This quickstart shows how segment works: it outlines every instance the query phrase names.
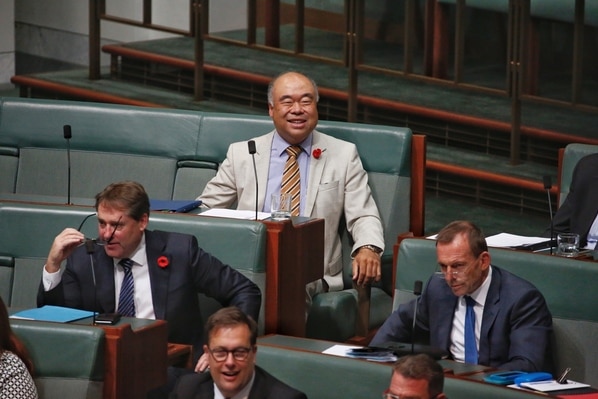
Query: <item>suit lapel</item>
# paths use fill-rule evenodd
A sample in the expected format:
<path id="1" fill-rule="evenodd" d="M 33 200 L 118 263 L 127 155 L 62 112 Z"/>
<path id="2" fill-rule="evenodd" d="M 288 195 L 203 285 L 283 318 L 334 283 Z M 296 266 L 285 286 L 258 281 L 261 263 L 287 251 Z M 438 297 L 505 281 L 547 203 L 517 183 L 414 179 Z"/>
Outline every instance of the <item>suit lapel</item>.
<path id="1" fill-rule="evenodd" d="M 321 134 L 317 131 L 314 131 L 312 141 L 312 153 L 317 147 L 323 151 L 318 159 L 309 154 L 309 176 L 306 197 L 306 203 L 304 206 L 304 212 L 306 216 L 311 216 L 322 177 L 324 169 L 330 156 L 331 149 L 327 148 L 327 142 L 326 137 Z"/>
<path id="2" fill-rule="evenodd" d="M 452 329 L 454 313 L 458 302 L 458 298 L 452 292 L 447 284 L 441 281 L 442 291 L 440 301 L 437 301 L 439 309 L 437 310 L 438 324 L 438 334 L 431 333 L 439 338 L 439 342 L 436 344 L 441 348 L 449 350 L 450 346 L 450 336 Z"/>
<path id="3" fill-rule="evenodd" d="M 270 157 L 272 149 L 272 142 L 274 134 L 274 130 L 267 135 L 258 137 L 256 140 L 256 151 L 255 158 L 258 181 L 258 210 L 263 210 L 267 189 L 269 168 L 270 162 Z M 253 198 L 255 198 L 255 177 L 248 179 L 248 183 L 254 185 L 249 189 L 253 194 Z M 250 158 L 248 168 L 249 166 L 251 176 L 254 176 L 252 161 Z"/>
<path id="4" fill-rule="evenodd" d="M 492 273 L 492 280 L 489 288 L 482 318 L 479 348 L 480 348 L 479 355 L 479 364 L 488 364 L 489 360 L 489 350 L 490 346 L 489 339 L 489 333 L 495 321 L 499 311 L 501 279 L 501 274 L 499 269 L 493 266 Z"/>
<path id="5" fill-rule="evenodd" d="M 108 313 L 116 312 L 115 305 L 115 287 L 114 278 L 115 274 L 114 267 L 114 262 L 112 258 L 108 257 L 103 248 L 100 248 L 93 257 L 95 265 L 94 266 L 96 278 L 97 301 L 101 312 Z"/>
<path id="6" fill-rule="evenodd" d="M 165 267 L 158 266 L 158 260 L 161 256 L 165 256 L 170 263 L 172 260 L 168 253 L 164 252 L 165 247 L 165 243 L 162 238 L 162 234 L 147 230 L 145 231 L 146 249 L 147 257 L 154 312 L 157 319 L 166 319 L 166 306 L 170 272 L 172 265 Z"/>

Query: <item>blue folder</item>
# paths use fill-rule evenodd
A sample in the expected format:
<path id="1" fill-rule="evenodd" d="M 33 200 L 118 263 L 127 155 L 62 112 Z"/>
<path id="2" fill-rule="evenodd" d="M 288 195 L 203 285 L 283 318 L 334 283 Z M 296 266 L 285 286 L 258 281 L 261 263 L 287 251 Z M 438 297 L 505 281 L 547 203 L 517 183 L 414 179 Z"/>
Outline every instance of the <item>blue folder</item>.
<path id="1" fill-rule="evenodd" d="M 16 318 L 32 320 L 44 321 L 61 322 L 65 323 L 93 316 L 93 312 L 77 309 L 48 305 L 46 305 L 39 308 L 34 308 L 25 310 L 12 314 L 10 318 Z"/>
<path id="2" fill-rule="evenodd" d="M 185 213 L 197 208 L 201 205 L 202 201 L 198 200 L 162 200 L 150 199 L 150 211 L 160 211 L 180 213 Z"/>

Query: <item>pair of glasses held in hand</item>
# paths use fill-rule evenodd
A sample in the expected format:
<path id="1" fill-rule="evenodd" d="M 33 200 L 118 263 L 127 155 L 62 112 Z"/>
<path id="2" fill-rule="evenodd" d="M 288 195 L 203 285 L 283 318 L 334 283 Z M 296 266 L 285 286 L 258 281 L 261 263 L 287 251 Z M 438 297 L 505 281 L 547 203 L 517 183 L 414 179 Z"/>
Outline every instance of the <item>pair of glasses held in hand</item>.
<path id="1" fill-rule="evenodd" d="M 120 222 L 122 218 L 122 215 L 118 220 L 116 224 L 114 226 L 110 236 L 107 240 L 103 240 L 103 239 L 99 237 L 95 239 L 88 238 L 86 237 L 83 244 L 90 241 L 96 244 L 96 245 L 103 246 L 111 242 L 120 224 Z M 92 213 L 84 218 L 80 224 L 77 230 L 78 231 L 80 232 L 83 226 L 87 220 L 91 217 L 96 215 L 96 213 Z"/>

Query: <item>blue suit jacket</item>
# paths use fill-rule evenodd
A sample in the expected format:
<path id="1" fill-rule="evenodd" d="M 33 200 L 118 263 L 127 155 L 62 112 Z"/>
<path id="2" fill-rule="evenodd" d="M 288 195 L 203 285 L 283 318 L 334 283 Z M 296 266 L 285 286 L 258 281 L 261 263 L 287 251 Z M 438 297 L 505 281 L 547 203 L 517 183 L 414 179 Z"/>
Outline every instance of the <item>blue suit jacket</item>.
<path id="1" fill-rule="evenodd" d="M 255 365 L 255 378 L 248 397 L 250 399 L 305 399 L 308 397 L 303 393 L 285 384 L 268 373 L 259 367 Z M 188 374 L 181 377 L 170 398 L 191 399 L 214 399 L 214 388 L 213 381 L 210 372 L 196 374 Z"/>
<path id="2" fill-rule="evenodd" d="M 550 365 L 545 363 L 545 356 L 548 350 L 552 331 L 552 317 L 542 294 L 530 283 L 504 270 L 493 266 L 492 280 L 489 288 L 482 319 L 479 348 L 479 364 L 510 370 L 533 371 L 546 370 Z M 420 334 L 427 338 L 431 346 L 449 350 L 453 317 L 458 300 L 444 280 L 437 277 L 430 277 L 419 300 L 417 315 L 416 341 L 421 338 Z M 402 305 L 390 315 L 371 342 L 372 347 L 388 342 L 411 342 L 412 328 L 415 300 Z"/>
<path id="3" fill-rule="evenodd" d="M 189 344 L 193 344 L 196 357 L 202 353 L 203 337 L 203 328 L 199 305 L 198 293 L 203 293 L 215 299 L 224 306 L 236 306 L 257 321 L 261 302 L 261 293 L 256 285 L 236 270 L 224 264 L 199 247 L 195 236 L 185 234 L 145 230 L 145 237 L 152 298 L 155 316 L 168 322 L 169 342 Z M 68 259 L 61 284 L 45 293 L 41 284 L 38 295 L 38 306 L 50 304 L 106 313 L 115 312 L 115 295 L 113 259 L 107 256 L 103 248 L 96 245 L 93 257 L 96 279 L 96 289 L 94 287 L 90 256 L 83 246 L 76 249 Z M 161 256 L 166 256 L 169 260 L 169 265 L 164 268 L 158 267 L 157 260 Z"/>

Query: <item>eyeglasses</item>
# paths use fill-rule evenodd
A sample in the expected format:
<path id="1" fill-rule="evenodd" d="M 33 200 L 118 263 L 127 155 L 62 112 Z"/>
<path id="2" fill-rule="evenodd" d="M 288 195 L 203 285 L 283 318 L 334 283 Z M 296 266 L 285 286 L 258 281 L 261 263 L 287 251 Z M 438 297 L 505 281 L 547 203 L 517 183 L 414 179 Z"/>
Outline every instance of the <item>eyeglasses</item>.
<path id="1" fill-rule="evenodd" d="M 252 348 L 243 347 L 239 347 L 232 350 L 228 350 L 223 348 L 209 349 L 209 351 L 212 356 L 217 362 L 221 362 L 225 361 L 228 357 L 229 353 L 232 353 L 234 359 L 239 361 L 243 361 L 248 358 L 249 354 L 252 350 Z"/>
<path id="2" fill-rule="evenodd" d="M 385 399 L 421 399 L 421 397 L 419 396 L 401 396 L 395 395 L 387 391 L 386 391 L 382 394 L 382 398 Z M 435 399 L 437 398 L 441 395 L 439 394 L 429 398 L 431 399 Z"/>
<path id="3" fill-rule="evenodd" d="M 479 259 L 480 257 L 479 255 L 474 261 L 468 264 L 462 265 L 453 266 L 449 265 L 439 265 L 439 270 L 433 274 L 437 277 L 445 279 L 447 275 L 448 275 L 456 279 L 462 278 L 472 267 Z M 448 271 L 449 268 L 453 270 Z"/>
<path id="4" fill-rule="evenodd" d="M 86 238 L 85 240 L 88 241 L 92 241 L 96 244 L 100 246 L 103 246 L 111 242 L 115 235 L 116 231 L 120 225 L 120 222 L 122 218 L 122 216 L 121 215 L 116 223 L 108 240 L 103 240 L 99 237 L 95 239 Z M 96 215 L 96 213 L 92 213 L 84 218 L 82 222 L 80 224 L 77 230 L 77 231 L 81 231 L 82 228 L 86 221 L 91 217 Z"/>

